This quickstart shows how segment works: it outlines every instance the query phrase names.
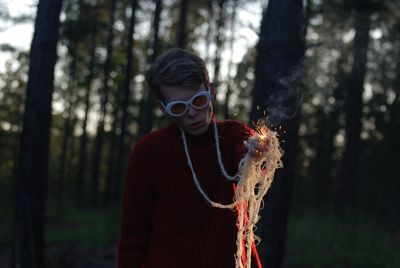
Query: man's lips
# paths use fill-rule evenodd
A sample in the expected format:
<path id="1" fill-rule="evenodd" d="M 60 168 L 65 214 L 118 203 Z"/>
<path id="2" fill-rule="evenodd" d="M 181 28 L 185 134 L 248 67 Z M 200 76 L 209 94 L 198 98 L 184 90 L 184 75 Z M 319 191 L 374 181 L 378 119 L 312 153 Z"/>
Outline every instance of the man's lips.
<path id="1" fill-rule="evenodd" d="M 190 128 L 196 128 L 200 126 L 202 122 L 197 122 L 190 124 Z"/>

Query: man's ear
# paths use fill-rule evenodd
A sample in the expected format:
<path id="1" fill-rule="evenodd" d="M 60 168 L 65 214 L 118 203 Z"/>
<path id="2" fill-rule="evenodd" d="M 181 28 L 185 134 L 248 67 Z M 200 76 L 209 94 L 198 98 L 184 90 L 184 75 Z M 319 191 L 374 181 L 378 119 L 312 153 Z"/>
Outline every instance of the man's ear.
<path id="1" fill-rule="evenodd" d="M 211 81 L 209 84 L 210 95 L 211 94 L 213 98 L 214 101 L 216 98 L 216 90 L 214 85 Z"/>
<path id="2" fill-rule="evenodd" d="M 156 106 L 161 110 L 163 114 L 166 114 L 166 112 L 160 100 L 157 100 L 156 102 Z"/>

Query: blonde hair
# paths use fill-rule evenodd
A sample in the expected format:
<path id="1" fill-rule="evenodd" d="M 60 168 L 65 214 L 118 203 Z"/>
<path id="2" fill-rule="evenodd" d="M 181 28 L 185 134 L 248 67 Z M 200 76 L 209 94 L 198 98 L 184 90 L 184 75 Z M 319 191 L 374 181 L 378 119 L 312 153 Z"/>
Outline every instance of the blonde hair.
<path id="1" fill-rule="evenodd" d="M 209 75 L 204 61 L 199 57 L 190 51 L 178 48 L 173 48 L 158 57 L 149 69 L 146 76 L 146 80 L 151 90 L 153 90 L 158 99 L 162 100 L 163 98 L 160 90 L 162 85 L 173 86 L 188 86 L 186 87 L 197 86 L 203 84 L 207 86 L 209 83 Z"/>

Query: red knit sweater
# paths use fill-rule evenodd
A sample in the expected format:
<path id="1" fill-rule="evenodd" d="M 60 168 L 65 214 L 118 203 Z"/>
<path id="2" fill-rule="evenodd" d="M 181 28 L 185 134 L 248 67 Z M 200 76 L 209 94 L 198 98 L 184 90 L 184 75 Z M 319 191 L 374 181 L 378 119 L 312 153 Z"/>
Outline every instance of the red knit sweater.
<path id="1" fill-rule="evenodd" d="M 118 254 L 118 268 L 125 268 L 231 268 L 235 267 L 234 255 L 236 251 L 236 213 L 230 210 L 215 208 L 209 206 L 195 187 L 185 154 L 179 130 L 173 123 L 166 127 L 147 135 L 135 145 L 130 158 L 125 180 L 121 229 Z M 186 134 L 190 156 L 196 173 L 202 188 L 213 201 L 226 204 L 232 202 L 234 193 L 232 183 L 227 181 L 221 173 L 218 164 L 212 125 L 204 135 L 196 136 Z M 223 162 L 228 174 L 232 175 L 237 172 L 237 166 L 245 151 L 243 140 L 249 137 L 252 130 L 237 121 L 229 120 L 217 124 L 218 128 Z M 257 267 L 258 260 L 252 259 L 253 267 Z"/>

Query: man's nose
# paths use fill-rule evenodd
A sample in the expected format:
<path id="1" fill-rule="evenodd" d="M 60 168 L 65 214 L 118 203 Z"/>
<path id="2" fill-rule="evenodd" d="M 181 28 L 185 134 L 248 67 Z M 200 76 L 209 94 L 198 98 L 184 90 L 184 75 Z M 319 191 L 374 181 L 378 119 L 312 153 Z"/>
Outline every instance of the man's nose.
<path id="1" fill-rule="evenodd" d="M 196 116 L 198 112 L 197 110 L 190 105 L 188 105 L 187 115 L 190 117 Z"/>

